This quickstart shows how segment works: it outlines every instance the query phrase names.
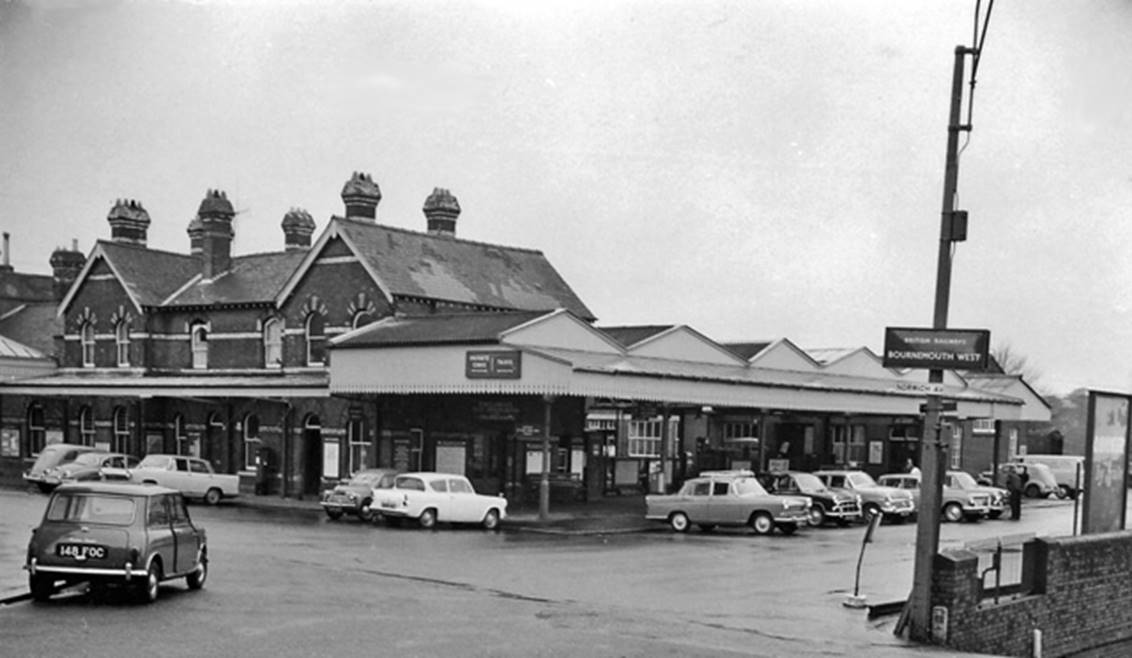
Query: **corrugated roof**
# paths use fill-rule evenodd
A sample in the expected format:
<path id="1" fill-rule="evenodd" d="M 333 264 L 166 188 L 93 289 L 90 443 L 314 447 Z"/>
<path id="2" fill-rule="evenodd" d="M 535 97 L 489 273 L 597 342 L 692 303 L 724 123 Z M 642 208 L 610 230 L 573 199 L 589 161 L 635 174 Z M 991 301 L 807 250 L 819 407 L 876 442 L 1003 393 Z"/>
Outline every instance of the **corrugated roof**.
<path id="1" fill-rule="evenodd" d="M 166 302 L 164 306 L 178 306 L 235 303 L 268 302 L 273 300 L 306 255 L 304 250 L 246 255 L 232 258 L 230 270 L 210 282 L 198 281 Z M 198 266 L 193 275 L 200 271 Z"/>
<path id="2" fill-rule="evenodd" d="M 40 359 L 47 358 L 45 354 L 31 347 L 0 334 L 0 358 L 27 358 Z"/>
<path id="3" fill-rule="evenodd" d="M 612 338 L 624 347 L 629 347 L 674 327 L 676 325 L 639 325 L 635 326 L 598 327 L 598 329 Z"/>
<path id="4" fill-rule="evenodd" d="M 722 345 L 742 358 L 748 360 L 762 351 L 772 344 L 771 340 L 761 342 L 729 342 L 721 343 Z"/>
<path id="5" fill-rule="evenodd" d="M 37 351 L 41 355 L 55 355 L 56 351 L 54 336 L 63 333 L 63 320 L 57 314 L 57 303 L 53 301 L 24 305 L 0 319 L 0 334 L 15 340 Z"/>
<path id="6" fill-rule="evenodd" d="M 565 308 L 583 319 L 595 319 L 592 314 L 540 251 L 463 240 L 448 236 L 440 236 L 367 222 L 334 217 L 332 221 L 360 251 L 359 255 L 389 289 L 390 294 L 405 297 L 418 297 L 495 308 L 546 311 Z"/>
<path id="7" fill-rule="evenodd" d="M 335 347 L 366 347 L 423 344 L 481 342 L 496 341 L 503 332 L 542 316 L 544 312 L 531 311 L 501 312 L 388 317 L 331 341 Z"/>
<path id="8" fill-rule="evenodd" d="M 114 270 L 124 279 L 122 283 L 128 288 L 138 303 L 144 306 L 157 306 L 202 270 L 200 260 L 195 256 L 162 251 L 141 246 L 109 241 L 99 241 L 99 245 Z"/>

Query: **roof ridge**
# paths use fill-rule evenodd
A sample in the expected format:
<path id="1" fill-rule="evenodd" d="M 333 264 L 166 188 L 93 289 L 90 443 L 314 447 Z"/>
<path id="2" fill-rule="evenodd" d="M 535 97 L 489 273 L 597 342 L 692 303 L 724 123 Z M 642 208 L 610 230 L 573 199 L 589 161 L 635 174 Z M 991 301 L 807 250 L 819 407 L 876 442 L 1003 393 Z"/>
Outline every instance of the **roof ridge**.
<path id="1" fill-rule="evenodd" d="M 174 256 L 185 259 L 196 259 L 198 256 L 154 248 L 143 245 L 128 244 L 112 240 L 98 239 L 96 245 L 110 246 L 114 248 L 118 248 L 140 252 L 153 253 L 163 255 Z"/>
<path id="2" fill-rule="evenodd" d="M 375 227 L 387 230 L 448 242 L 457 242 L 471 245 L 496 248 L 545 256 L 541 250 L 525 247 L 520 247 L 473 240 L 448 235 L 438 236 L 425 231 L 421 231 L 385 224 L 333 215 L 330 220 L 346 222 L 356 226 L 369 227 Z"/>

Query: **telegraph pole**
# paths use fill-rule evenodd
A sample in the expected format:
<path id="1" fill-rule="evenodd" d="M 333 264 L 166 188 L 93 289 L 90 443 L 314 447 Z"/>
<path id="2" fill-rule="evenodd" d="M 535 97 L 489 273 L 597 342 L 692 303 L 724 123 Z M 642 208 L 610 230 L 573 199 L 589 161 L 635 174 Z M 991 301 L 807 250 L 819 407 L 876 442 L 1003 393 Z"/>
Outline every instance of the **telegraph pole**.
<path id="1" fill-rule="evenodd" d="M 945 445 L 941 436 L 942 398 L 937 394 L 929 394 L 925 409 L 924 432 L 921 448 L 921 505 L 918 516 L 913 588 L 908 607 L 908 618 L 911 638 L 920 641 L 931 641 L 932 621 L 931 599 L 933 564 L 939 544 L 943 476 L 946 468 Z M 943 195 L 936 284 L 933 329 L 946 329 L 949 305 L 951 270 L 951 252 L 953 242 L 966 239 L 966 213 L 954 210 L 957 186 L 959 133 L 972 130 L 970 124 L 961 124 L 963 82 L 966 56 L 978 54 L 976 49 L 957 46 L 955 52 Z M 940 369 L 930 369 L 929 383 L 942 384 L 944 371 Z"/>

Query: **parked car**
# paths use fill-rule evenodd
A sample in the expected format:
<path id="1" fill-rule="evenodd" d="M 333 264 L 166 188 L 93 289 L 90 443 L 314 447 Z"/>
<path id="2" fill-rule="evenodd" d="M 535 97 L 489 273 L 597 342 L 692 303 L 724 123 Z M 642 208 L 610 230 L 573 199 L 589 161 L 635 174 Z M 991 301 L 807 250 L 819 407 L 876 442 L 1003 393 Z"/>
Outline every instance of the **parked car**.
<path id="1" fill-rule="evenodd" d="M 159 582 L 184 576 L 189 589 L 203 588 L 208 572 L 208 556 L 205 530 L 192 522 L 179 491 L 157 486 L 140 486 L 130 483 L 84 482 L 63 485 L 54 490 L 39 526 L 33 530 L 28 546 L 25 568 L 29 575 L 29 586 L 33 600 L 40 602 L 50 599 L 60 582 L 70 584 L 87 581 L 96 586 L 121 585 L 132 587 L 143 602 L 152 602 L 158 597 Z"/>
<path id="2" fill-rule="evenodd" d="M 913 517 L 916 512 L 915 502 L 910 491 L 879 485 L 867 472 L 856 470 L 824 470 L 813 473 L 829 487 L 844 489 L 860 496 L 862 501 L 863 518 L 867 519 L 876 514 L 883 514 L 884 518 L 895 521 L 901 521 Z"/>
<path id="3" fill-rule="evenodd" d="M 950 487 L 945 480 L 941 487 L 941 499 L 940 506 L 942 518 L 949 522 L 957 522 L 962 520 L 977 521 L 987 516 L 990 508 L 990 494 L 982 491 L 968 491 Z M 920 501 L 921 483 L 921 475 L 909 473 L 883 474 L 877 480 L 878 484 L 907 490 L 912 494 L 917 510 L 923 509 Z"/>
<path id="4" fill-rule="evenodd" d="M 363 521 L 372 521 L 378 512 L 372 506 L 376 489 L 387 489 L 392 487 L 398 471 L 391 469 L 363 469 L 347 480 L 343 480 L 333 488 L 323 491 L 321 497 L 321 504 L 329 518 L 335 520 L 339 519 L 345 514 L 355 515 Z"/>
<path id="5" fill-rule="evenodd" d="M 220 474 L 214 472 L 211 465 L 204 459 L 177 455 L 151 454 L 142 459 L 136 468 L 129 471 L 131 481 L 143 484 L 155 484 L 177 490 L 187 497 L 198 498 L 211 505 L 217 504 L 224 498 L 236 497 L 239 493 L 239 481 L 237 475 Z"/>
<path id="6" fill-rule="evenodd" d="M 957 470 L 948 470 L 945 475 L 945 486 L 955 489 L 972 492 L 982 492 L 987 494 L 990 500 L 987 518 L 994 519 L 1000 518 L 1007 508 L 1009 504 L 1008 492 L 1004 489 L 998 487 L 982 485 L 978 483 L 974 477 L 965 471 Z"/>
<path id="7" fill-rule="evenodd" d="M 430 472 L 412 472 L 396 476 L 392 488 L 375 490 L 375 496 L 379 497 L 378 510 L 383 517 L 395 525 L 406 519 L 416 519 L 422 528 L 433 528 L 438 522 L 453 523 L 477 523 L 489 530 L 496 530 L 506 516 L 507 500 L 502 496 L 492 496 L 477 494 L 469 480 L 461 475 Z"/>
<path id="8" fill-rule="evenodd" d="M 1081 487 L 1085 477 L 1084 466 L 1084 457 L 1072 455 L 1027 454 L 1015 456 L 1015 461 L 1027 464 L 1042 464 L 1050 469 L 1061 491 L 1061 497 L 1074 498 Z"/>
<path id="9" fill-rule="evenodd" d="M 1031 498 L 1055 496 L 1062 497 L 1063 493 L 1055 477 L 1050 469 L 1042 464 L 1026 464 L 1014 462 L 999 464 L 999 470 L 997 479 L 993 478 L 990 471 L 985 471 L 980 474 L 979 482 L 983 484 L 997 486 L 1005 484 L 1007 475 L 1012 471 L 1016 471 L 1022 476 L 1025 483 L 1023 490 L 1024 495 Z"/>
<path id="10" fill-rule="evenodd" d="M 821 526 L 828 520 L 836 521 L 841 526 L 862 519 L 861 498 L 856 494 L 843 490 L 835 490 L 828 487 L 816 476 L 811 473 L 792 471 L 767 473 L 758 479 L 770 493 L 777 495 L 803 496 L 809 499 L 811 504 L 809 522 L 813 526 Z"/>
<path id="11" fill-rule="evenodd" d="M 41 450 L 36 460 L 28 471 L 23 474 L 23 479 L 30 484 L 34 484 L 45 493 L 49 492 L 57 486 L 58 482 L 51 483 L 46 480 L 46 471 L 73 460 L 83 453 L 95 451 L 94 447 L 61 443 L 54 443 L 46 446 Z"/>
<path id="12" fill-rule="evenodd" d="M 708 532 L 718 526 L 750 526 L 756 534 L 768 534 L 776 528 L 784 534 L 792 534 L 802 525 L 808 523 L 811 504 L 809 498 L 801 496 L 782 496 L 769 494 L 750 471 L 717 471 L 701 473 L 699 477 L 686 480 L 678 492 L 668 495 L 649 495 L 645 497 L 647 519 L 666 522 L 677 532 L 686 532 L 693 523 Z"/>
<path id="13" fill-rule="evenodd" d="M 116 453 L 97 451 L 81 453 L 73 460 L 47 470 L 44 475 L 45 481 L 56 485 L 70 482 L 109 479 L 129 479 L 127 470 L 138 466 L 139 460 L 135 457 L 121 453 Z"/>

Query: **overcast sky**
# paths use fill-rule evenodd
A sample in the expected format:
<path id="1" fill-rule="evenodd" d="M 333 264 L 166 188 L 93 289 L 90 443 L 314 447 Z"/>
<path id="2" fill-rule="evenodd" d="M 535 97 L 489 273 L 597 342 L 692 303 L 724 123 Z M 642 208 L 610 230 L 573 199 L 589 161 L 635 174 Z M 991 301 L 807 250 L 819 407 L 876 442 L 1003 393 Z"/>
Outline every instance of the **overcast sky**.
<path id="1" fill-rule="evenodd" d="M 354 170 L 369 172 L 383 189 L 379 222 L 424 231 L 422 204 L 434 186 L 451 188 L 463 208 L 456 231 L 463 238 L 542 250 L 603 324 L 686 324 L 719 341 L 788 338 L 804 348 L 868 346 L 880 353 L 885 326 L 931 326 L 954 47 L 972 43 L 975 0 L 621 1 L 556 4 L 520 2 L 76 2 L 0 2 L 0 229 L 12 233 L 11 263 L 20 271 L 48 273 L 50 251 L 77 239 L 83 252 L 110 235 L 106 215 L 118 197 L 139 199 L 151 214 L 150 247 L 187 253 L 187 225 L 208 188 L 224 189 L 237 207 L 235 253 L 282 249 L 281 219 L 291 206 L 308 209 L 322 230 L 331 214 L 342 214 L 341 187 Z M 971 137 L 960 163 L 959 206 L 970 211 L 969 240 L 956 246 L 949 327 L 990 329 L 993 345 L 1007 344 L 1041 372 L 1039 385 L 1060 394 L 1078 386 L 1132 392 L 1132 111 L 1132 1 L 1003 0 L 996 3 L 979 71 Z"/>

